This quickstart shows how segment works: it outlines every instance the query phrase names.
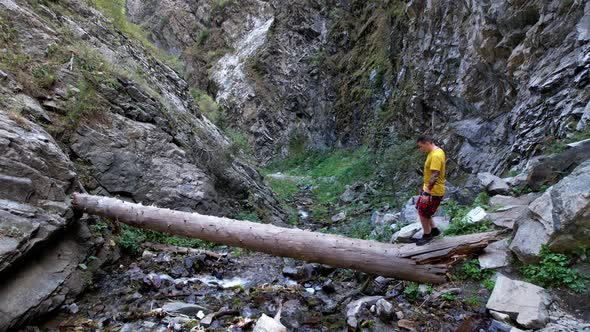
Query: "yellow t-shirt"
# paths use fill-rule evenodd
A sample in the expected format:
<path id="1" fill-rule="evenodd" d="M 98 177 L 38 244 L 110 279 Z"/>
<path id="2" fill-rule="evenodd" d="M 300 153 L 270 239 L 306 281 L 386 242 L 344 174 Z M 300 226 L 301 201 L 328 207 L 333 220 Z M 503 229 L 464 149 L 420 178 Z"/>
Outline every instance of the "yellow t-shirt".
<path id="1" fill-rule="evenodd" d="M 428 184 L 432 174 L 432 171 L 439 171 L 440 175 L 431 191 L 430 190 L 430 194 L 434 196 L 443 196 L 445 191 L 445 172 L 446 156 L 444 152 L 441 148 L 437 148 L 429 153 L 426 160 L 424 167 L 423 185 L 423 189 L 425 192 L 428 188 Z"/>

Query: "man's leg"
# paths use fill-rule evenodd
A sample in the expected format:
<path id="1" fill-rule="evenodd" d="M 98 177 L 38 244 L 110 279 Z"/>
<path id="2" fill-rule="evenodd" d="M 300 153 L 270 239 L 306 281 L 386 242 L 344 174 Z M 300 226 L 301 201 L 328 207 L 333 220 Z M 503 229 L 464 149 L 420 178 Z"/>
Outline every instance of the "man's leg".
<path id="1" fill-rule="evenodd" d="M 430 228 L 431 226 L 431 229 L 437 228 L 437 227 L 432 217 L 430 217 L 429 219 L 428 217 Z"/>
<path id="2" fill-rule="evenodd" d="M 431 228 L 432 218 L 428 218 L 426 217 L 420 216 L 420 219 L 424 234 L 430 234 L 431 230 Z"/>

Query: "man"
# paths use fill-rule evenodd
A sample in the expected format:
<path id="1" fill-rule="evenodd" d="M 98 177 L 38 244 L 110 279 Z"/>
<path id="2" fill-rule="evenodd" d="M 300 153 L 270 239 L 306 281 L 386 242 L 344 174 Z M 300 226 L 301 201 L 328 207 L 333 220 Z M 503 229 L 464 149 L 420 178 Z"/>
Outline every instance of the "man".
<path id="1" fill-rule="evenodd" d="M 432 138 L 427 135 L 422 135 L 417 140 L 417 145 L 421 151 L 428 154 L 424 165 L 423 178 L 423 185 L 420 191 L 420 195 L 416 204 L 424 233 L 421 239 L 416 240 L 416 245 L 420 246 L 425 244 L 432 240 L 435 236 L 440 235 L 440 232 L 432 218 L 442 200 L 445 190 L 445 167 L 446 159 L 445 152 L 439 147 L 434 144 Z"/>

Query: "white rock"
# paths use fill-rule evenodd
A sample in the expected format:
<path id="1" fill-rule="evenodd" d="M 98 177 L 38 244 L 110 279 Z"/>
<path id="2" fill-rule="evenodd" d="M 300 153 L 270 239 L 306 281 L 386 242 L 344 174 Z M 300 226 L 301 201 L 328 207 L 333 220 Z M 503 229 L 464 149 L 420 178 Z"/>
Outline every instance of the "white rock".
<path id="1" fill-rule="evenodd" d="M 253 330 L 253 332 L 287 332 L 287 328 L 278 321 L 264 314 L 262 314 L 262 316 L 258 319 L 256 324 Z"/>
<path id="2" fill-rule="evenodd" d="M 590 142 L 590 138 L 583 140 L 567 144 L 566 146 L 569 148 L 573 148 L 586 143 L 586 142 Z"/>
<path id="3" fill-rule="evenodd" d="M 391 241 L 392 242 L 409 242 L 409 239 L 422 229 L 421 223 L 417 222 L 418 223 L 413 223 L 404 227 L 397 232 L 393 234 Z"/>
<path id="4" fill-rule="evenodd" d="M 487 309 L 507 314 L 512 318 L 514 318 L 518 324 L 526 328 L 533 328 L 537 329 L 545 326 L 549 320 L 547 308 L 551 301 L 550 295 L 541 287 L 525 282 L 517 280 L 512 280 L 500 274 L 496 281 L 494 289 L 486 305 Z"/>
<path id="5" fill-rule="evenodd" d="M 540 252 L 542 245 L 548 243 L 549 237 L 544 226 L 536 220 L 529 219 L 524 221 L 520 224 L 516 233 L 510 245 L 510 250 L 515 253 L 520 261 L 528 264 L 533 263 L 539 260 L 538 256 Z"/>
<path id="6" fill-rule="evenodd" d="M 331 218 L 332 222 L 338 222 L 344 220 L 346 218 L 346 214 L 345 212 L 341 212 L 337 214 L 332 216 Z"/>
<path id="7" fill-rule="evenodd" d="M 469 212 L 466 216 L 466 220 L 467 219 L 469 223 L 475 223 L 480 222 L 485 219 L 487 215 L 486 211 L 482 208 L 478 206 L 470 211 Z"/>
<path id="8" fill-rule="evenodd" d="M 504 313 L 499 312 L 492 310 L 489 311 L 489 312 L 492 317 L 498 321 L 510 324 L 511 320 L 509 315 Z"/>

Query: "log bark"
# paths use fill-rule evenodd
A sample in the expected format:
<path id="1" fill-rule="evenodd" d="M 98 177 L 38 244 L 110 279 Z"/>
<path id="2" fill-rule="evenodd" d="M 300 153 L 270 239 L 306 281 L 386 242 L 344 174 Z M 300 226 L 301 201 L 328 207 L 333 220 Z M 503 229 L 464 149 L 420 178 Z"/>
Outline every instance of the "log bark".
<path id="1" fill-rule="evenodd" d="M 447 268 L 443 265 L 424 264 L 424 258 L 417 259 L 420 264 L 412 258 L 437 251 L 442 251 L 446 257 L 451 253 L 448 245 L 433 251 L 422 249 L 412 249 L 411 255 L 392 244 L 348 238 L 341 236 L 279 227 L 272 225 L 249 222 L 185 212 L 126 202 L 118 199 L 75 193 L 73 197 L 73 206 L 82 211 L 112 219 L 140 228 L 149 229 L 181 236 L 198 238 L 204 240 L 266 253 L 278 256 L 290 257 L 330 265 L 335 267 L 355 269 L 372 274 L 419 282 L 441 283 L 446 281 Z M 476 243 L 494 240 L 496 235 L 491 234 L 480 238 Z M 468 243 L 475 242 L 471 239 Z"/>

